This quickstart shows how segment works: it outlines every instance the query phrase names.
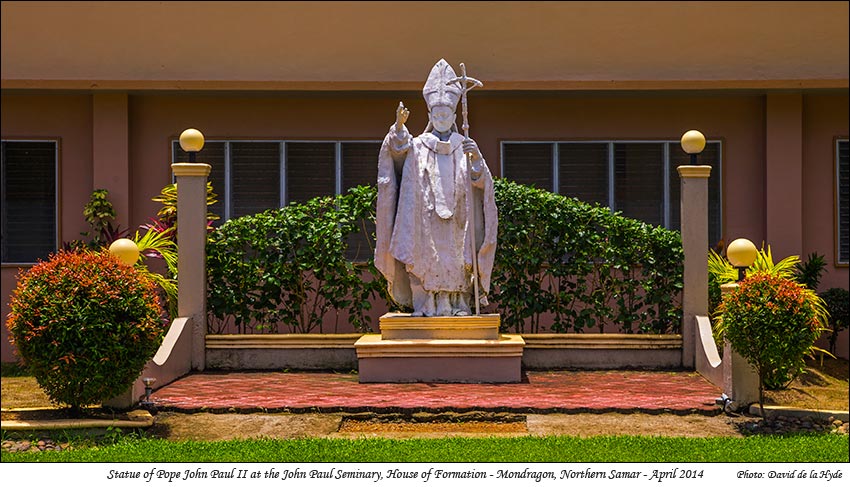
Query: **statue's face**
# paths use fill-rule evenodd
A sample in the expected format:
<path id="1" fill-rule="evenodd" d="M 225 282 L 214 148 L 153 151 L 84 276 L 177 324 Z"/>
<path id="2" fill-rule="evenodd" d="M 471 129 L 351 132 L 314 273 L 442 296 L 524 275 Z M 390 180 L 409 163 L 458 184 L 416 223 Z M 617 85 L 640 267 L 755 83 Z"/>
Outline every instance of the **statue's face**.
<path id="1" fill-rule="evenodd" d="M 442 133 L 447 132 L 451 129 L 456 119 L 456 115 L 452 109 L 452 108 L 445 106 L 434 106 L 429 113 L 430 120 L 433 126 L 437 131 Z"/>

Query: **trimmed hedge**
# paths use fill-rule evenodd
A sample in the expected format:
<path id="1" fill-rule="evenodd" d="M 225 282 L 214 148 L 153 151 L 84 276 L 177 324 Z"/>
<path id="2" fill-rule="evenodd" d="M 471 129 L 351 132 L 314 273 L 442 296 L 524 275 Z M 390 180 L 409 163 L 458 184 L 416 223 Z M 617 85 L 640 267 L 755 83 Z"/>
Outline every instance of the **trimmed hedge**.
<path id="1" fill-rule="evenodd" d="M 497 178 L 495 185 L 499 219 L 499 237 L 492 281 L 491 311 L 500 312 L 504 330 L 528 333 L 582 331 L 614 324 L 621 332 L 677 333 L 681 319 L 679 297 L 682 289 L 683 257 L 679 233 L 613 214 L 608 209 Z M 375 203 L 377 191 L 374 187 L 357 187 L 345 195 L 322 198 L 228 221 L 211 234 L 208 246 L 208 310 L 211 317 L 210 332 L 260 332 L 283 333 L 334 332 L 321 327 L 325 314 L 334 314 L 337 322 L 347 312 L 349 321 L 357 330 L 370 331 L 370 300 L 379 296 L 387 301 L 386 282 L 373 265 Z M 352 241 L 367 247 L 365 263 L 351 263 Z"/>
<path id="2" fill-rule="evenodd" d="M 386 282 L 374 266 L 371 258 L 364 264 L 353 263 L 346 258 L 351 236 L 363 232 L 375 218 L 374 210 L 377 193 L 373 188 L 359 187 L 342 196 L 315 198 L 303 204 L 296 204 L 230 220 L 211 233 L 207 247 L 208 295 L 207 304 L 211 333 L 233 332 L 242 333 L 283 333 L 336 332 L 322 328 L 325 314 L 334 313 L 337 325 L 341 316 L 347 313 L 349 322 L 358 330 L 369 330 L 371 319 L 368 314 L 372 296 L 384 293 Z M 364 254 L 372 255 L 372 249 Z"/>
<path id="3" fill-rule="evenodd" d="M 680 234 L 611 213 L 608 208 L 590 204 L 499 178 L 496 182 L 496 201 L 499 212 L 499 236 L 493 280 L 496 290 L 493 300 L 506 328 L 516 332 L 541 332 L 544 318 L 552 321 L 549 330 L 556 332 L 581 332 L 595 327 L 600 331 L 609 323 L 625 333 L 638 332 L 653 333 L 678 332 L 681 320 L 679 298 L 683 285 L 683 254 Z"/>

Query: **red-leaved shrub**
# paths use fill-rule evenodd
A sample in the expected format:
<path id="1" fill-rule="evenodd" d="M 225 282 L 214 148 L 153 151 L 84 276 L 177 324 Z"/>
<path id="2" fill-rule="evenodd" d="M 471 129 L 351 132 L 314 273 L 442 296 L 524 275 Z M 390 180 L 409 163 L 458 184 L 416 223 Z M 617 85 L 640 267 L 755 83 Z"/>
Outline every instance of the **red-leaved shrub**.
<path id="1" fill-rule="evenodd" d="M 77 410 L 82 406 L 98 403 L 124 392 L 138 377 L 147 361 L 154 355 L 160 344 L 166 328 L 161 318 L 161 309 L 154 285 L 146 276 L 133 268 L 124 266 L 106 251 L 95 253 L 87 251 L 75 252 L 60 251 L 45 262 L 40 263 L 20 275 L 10 304 L 11 312 L 6 324 L 19 353 L 41 387 L 53 402 L 66 404 Z"/>

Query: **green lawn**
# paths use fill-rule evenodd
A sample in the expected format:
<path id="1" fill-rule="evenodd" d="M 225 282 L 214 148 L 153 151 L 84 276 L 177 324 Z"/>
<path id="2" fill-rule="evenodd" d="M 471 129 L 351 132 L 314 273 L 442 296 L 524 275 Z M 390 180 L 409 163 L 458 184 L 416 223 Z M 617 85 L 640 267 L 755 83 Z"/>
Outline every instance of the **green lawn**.
<path id="1" fill-rule="evenodd" d="M 183 441 L 177 442 L 154 439 L 123 439 L 112 445 L 58 452 L 3 454 L 2 462 L 348 462 L 681 462 L 817 462 L 844 463 L 850 460 L 847 435 L 797 435 L 784 437 L 758 436 L 743 438 L 691 438 L 639 437 L 629 436 L 581 438 L 561 436 L 475 439 L 465 438 L 394 440 L 382 439 L 345 440 L 329 439 L 279 440 L 239 440 L 212 442 Z"/>

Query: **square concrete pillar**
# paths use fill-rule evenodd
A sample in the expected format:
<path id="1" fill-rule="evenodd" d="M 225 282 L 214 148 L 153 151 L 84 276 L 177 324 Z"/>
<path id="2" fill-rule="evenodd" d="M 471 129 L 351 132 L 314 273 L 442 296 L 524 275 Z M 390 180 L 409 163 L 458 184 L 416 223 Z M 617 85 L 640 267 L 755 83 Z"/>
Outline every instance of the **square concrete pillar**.
<path id="1" fill-rule="evenodd" d="M 681 231 L 684 256 L 684 276 L 682 337 L 683 343 L 682 366 L 688 368 L 695 368 L 695 354 L 698 344 L 696 338 L 696 316 L 708 316 L 708 310 L 708 181 L 711 171 L 711 166 L 690 166 L 677 167 L 681 180 Z"/>
<path id="2" fill-rule="evenodd" d="M 177 223 L 178 253 L 178 316 L 192 319 L 192 338 L 191 369 L 201 371 L 205 369 L 206 301 L 206 259 L 205 248 L 207 236 L 206 203 L 206 184 L 211 168 L 208 164 L 188 163 L 174 163 L 172 168 L 177 180 L 178 201 L 177 205 L 178 219 Z"/>

